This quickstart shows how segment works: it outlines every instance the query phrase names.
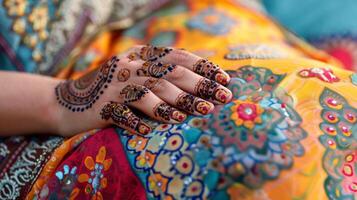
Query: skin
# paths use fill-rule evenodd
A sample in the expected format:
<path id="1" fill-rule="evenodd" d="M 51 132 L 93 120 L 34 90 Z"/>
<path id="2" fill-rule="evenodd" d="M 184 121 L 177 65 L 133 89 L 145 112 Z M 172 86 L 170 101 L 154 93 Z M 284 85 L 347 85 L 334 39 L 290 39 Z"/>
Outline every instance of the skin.
<path id="1" fill-rule="evenodd" d="M 93 71 L 76 80 L 59 80 L 54 78 L 37 75 L 13 72 L 0 72 L 0 136 L 6 136 L 18 134 L 29 134 L 33 133 L 56 134 L 64 136 L 70 136 L 80 132 L 96 128 L 101 128 L 111 125 L 116 125 L 134 133 L 147 134 L 152 128 L 139 118 L 131 109 L 135 108 L 151 118 L 166 123 L 180 123 L 184 121 L 188 114 L 199 115 L 204 115 L 212 112 L 214 105 L 227 103 L 232 99 L 232 94 L 225 86 L 229 81 L 229 76 L 217 66 L 193 54 L 181 49 L 163 48 L 148 46 L 136 46 L 127 52 L 113 57 Z M 214 69 L 214 74 L 206 72 L 210 69 Z M 203 67 L 197 65 L 204 63 Z"/>

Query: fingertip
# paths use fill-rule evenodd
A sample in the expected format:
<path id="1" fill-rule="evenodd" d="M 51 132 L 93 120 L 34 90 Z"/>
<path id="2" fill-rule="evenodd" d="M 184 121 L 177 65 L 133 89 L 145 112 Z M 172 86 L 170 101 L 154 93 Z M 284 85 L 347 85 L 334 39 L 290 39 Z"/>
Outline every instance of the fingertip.
<path id="1" fill-rule="evenodd" d="M 230 102 L 233 96 L 232 92 L 228 89 L 224 87 L 220 88 L 219 88 L 215 94 L 215 100 L 220 104 L 224 104 Z"/>
<path id="2" fill-rule="evenodd" d="M 172 117 L 173 120 L 174 118 L 174 122 L 172 123 L 181 123 L 187 119 L 187 114 L 177 110 L 173 112 L 171 117 Z"/>
<path id="3" fill-rule="evenodd" d="M 147 124 L 143 122 L 140 122 L 138 125 L 137 131 L 139 134 L 146 135 L 152 132 L 152 127 Z"/>
<path id="4" fill-rule="evenodd" d="M 205 101 L 201 101 L 197 103 L 196 107 L 196 111 L 201 115 L 206 115 L 210 113 L 214 110 L 214 104 L 210 103 L 212 102 Z"/>
<path id="5" fill-rule="evenodd" d="M 215 76 L 215 81 L 225 86 L 229 84 L 228 83 L 230 82 L 230 77 L 227 73 L 222 70 L 219 71 L 221 72 L 218 72 Z"/>

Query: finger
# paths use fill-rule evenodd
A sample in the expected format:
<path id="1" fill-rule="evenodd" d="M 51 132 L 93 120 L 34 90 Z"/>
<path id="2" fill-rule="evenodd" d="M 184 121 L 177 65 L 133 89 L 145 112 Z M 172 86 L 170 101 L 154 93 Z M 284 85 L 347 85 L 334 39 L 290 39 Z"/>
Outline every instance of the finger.
<path id="1" fill-rule="evenodd" d="M 175 65 L 180 65 L 198 74 L 207 78 L 215 81 L 223 85 L 227 85 L 229 83 L 230 79 L 229 75 L 222 69 L 217 65 L 209 61 L 194 54 L 189 52 L 182 49 L 175 49 L 166 47 L 144 46 L 134 48 L 134 53 L 129 54 L 129 59 L 141 59 L 147 61 L 159 61 L 165 63 L 163 64 L 169 63 Z"/>
<path id="2" fill-rule="evenodd" d="M 147 134 L 151 132 L 152 128 L 133 113 L 128 106 L 115 102 L 107 102 L 102 109 L 100 114 L 103 120 L 109 121 L 114 124 L 133 133 L 143 134 Z"/>
<path id="3" fill-rule="evenodd" d="M 213 110 L 214 106 L 213 104 L 200 98 L 196 97 L 193 100 L 193 101 L 188 108 L 182 105 L 178 105 L 177 102 L 181 102 L 182 100 L 178 101 L 180 95 L 185 94 L 189 95 L 176 86 L 166 80 L 162 79 L 151 78 L 143 77 L 134 77 L 136 78 L 131 80 L 137 84 L 145 86 L 147 88 L 164 101 L 169 104 L 180 109 L 185 112 L 196 115 L 203 115 L 207 114 Z M 195 102 L 202 102 L 199 106 L 195 106 Z"/>
<path id="4" fill-rule="evenodd" d="M 221 104 L 229 102 L 232 98 L 232 94 L 230 90 L 221 85 L 216 82 L 203 77 L 185 68 L 180 66 L 176 66 L 171 72 L 162 77 L 175 85 L 180 88 L 189 93 L 197 96 L 217 104 Z"/>
<path id="5" fill-rule="evenodd" d="M 179 123 L 184 121 L 187 117 L 187 115 L 166 103 L 144 86 L 139 85 L 135 84 L 129 84 L 121 90 L 120 95 L 124 103 L 134 107 L 141 111 L 147 115 L 159 121 L 170 123 Z"/>
<path id="6" fill-rule="evenodd" d="M 199 113 L 203 115 L 207 114 L 213 111 L 214 106 L 211 103 L 204 100 L 200 98 L 194 96 L 185 92 L 182 92 L 177 98 L 175 102 L 175 104 L 179 109 L 184 110 L 190 113 Z"/>
<path id="7" fill-rule="evenodd" d="M 142 76 L 146 76 L 165 79 L 187 92 L 217 104 L 228 103 L 232 97 L 231 91 L 223 86 L 213 81 L 203 77 L 183 67 L 169 64 L 163 64 L 159 62 L 143 61 L 134 61 L 127 64 L 130 69 L 136 71 L 136 75 L 140 77 Z M 182 91 L 176 93 L 178 94 L 182 92 Z"/>

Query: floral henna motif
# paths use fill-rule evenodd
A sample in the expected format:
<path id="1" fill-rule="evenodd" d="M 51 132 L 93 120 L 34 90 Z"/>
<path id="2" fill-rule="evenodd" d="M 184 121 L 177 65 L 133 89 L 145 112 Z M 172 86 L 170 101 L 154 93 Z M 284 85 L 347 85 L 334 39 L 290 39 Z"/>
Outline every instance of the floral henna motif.
<path id="1" fill-rule="evenodd" d="M 171 121 L 171 119 L 176 120 L 174 121 L 182 122 L 186 119 L 187 115 L 176 109 L 166 103 L 159 103 L 154 109 L 154 115 L 167 121 Z"/>
<path id="2" fill-rule="evenodd" d="M 201 59 L 195 63 L 193 67 L 193 71 L 199 74 L 212 80 L 214 80 L 221 84 L 226 85 L 227 85 L 228 81 L 228 77 L 224 74 L 223 74 L 218 66 L 209 61 L 205 59 Z"/>
<path id="3" fill-rule="evenodd" d="M 210 104 L 209 103 L 194 96 L 186 93 L 181 93 L 176 100 L 176 105 L 182 110 L 186 111 L 190 113 L 195 113 L 195 111 L 201 114 L 206 115 L 212 108 Z"/>
<path id="4" fill-rule="evenodd" d="M 114 102 L 110 102 L 105 105 L 102 109 L 100 114 L 103 120 L 107 120 L 112 119 L 114 123 L 120 126 L 127 128 L 129 128 L 139 133 L 143 134 L 147 134 L 152 131 L 151 127 L 141 122 L 141 119 L 134 114 L 127 106 L 119 103 Z"/>
<path id="5" fill-rule="evenodd" d="M 148 61 L 143 64 L 142 68 L 137 70 L 137 75 L 140 76 L 149 76 L 157 78 L 161 78 L 168 73 L 173 71 L 176 66 L 171 64 L 164 64 L 160 62 L 156 63 Z"/>
<path id="6" fill-rule="evenodd" d="M 139 100 L 146 95 L 149 91 L 146 87 L 139 85 L 129 84 L 131 85 L 128 85 L 124 88 L 122 90 L 120 93 L 120 94 L 123 98 L 124 99 L 124 103 L 128 103 L 137 101 Z"/>
<path id="7" fill-rule="evenodd" d="M 131 60 L 136 60 L 139 58 L 146 61 L 155 61 L 159 58 L 163 57 L 170 53 L 173 49 L 164 47 L 157 47 L 149 45 L 148 45 L 141 48 L 140 53 L 132 53 L 127 57 Z"/>
<path id="8" fill-rule="evenodd" d="M 69 80 L 59 84 L 55 89 L 55 93 L 58 101 L 61 105 L 74 112 L 82 112 L 87 109 L 91 108 L 92 106 L 99 98 L 104 92 L 108 85 L 112 81 L 113 75 L 117 66 L 116 63 L 120 60 L 115 56 L 114 56 L 97 70 L 91 72 L 76 80 Z"/>
<path id="9" fill-rule="evenodd" d="M 148 79 L 144 82 L 144 86 L 150 90 L 151 90 L 156 87 L 156 86 L 159 82 L 159 79 L 154 78 L 150 78 Z"/>
<path id="10" fill-rule="evenodd" d="M 202 78 L 198 83 L 195 88 L 197 95 L 198 96 L 204 99 L 211 100 L 216 100 L 222 103 L 223 103 L 227 102 L 229 94 L 228 94 L 226 90 L 222 89 L 219 84 L 214 81 L 204 78 Z"/>
<path id="11" fill-rule="evenodd" d="M 117 77 L 118 81 L 123 82 L 127 81 L 130 77 L 130 70 L 126 68 L 122 69 L 121 68 L 118 72 Z"/>

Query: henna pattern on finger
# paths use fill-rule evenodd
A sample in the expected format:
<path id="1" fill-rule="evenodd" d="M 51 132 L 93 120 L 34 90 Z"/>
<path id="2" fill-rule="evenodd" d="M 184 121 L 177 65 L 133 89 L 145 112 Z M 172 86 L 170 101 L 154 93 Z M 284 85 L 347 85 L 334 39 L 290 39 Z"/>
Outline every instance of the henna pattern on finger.
<path id="1" fill-rule="evenodd" d="M 209 111 L 213 109 L 212 108 L 211 104 L 206 101 L 205 101 L 190 94 L 184 92 L 178 96 L 176 100 L 176 106 L 182 110 L 186 111 L 190 113 L 194 113 L 197 112 L 204 115 L 208 114 Z"/>
<path id="2" fill-rule="evenodd" d="M 143 134 L 147 134 L 151 132 L 152 128 L 141 121 L 141 119 L 134 114 L 129 108 L 128 106 L 115 102 L 110 102 L 105 105 L 102 109 L 100 114 L 103 120 L 107 120 L 112 119 L 114 123 L 123 128 L 129 128 L 135 131 L 136 132 Z"/>
<path id="3" fill-rule="evenodd" d="M 127 81 L 130 77 L 130 70 L 126 68 L 122 68 L 124 69 L 120 69 L 118 72 L 117 77 L 118 81 L 123 82 Z"/>
<path id="4" fill-rule="evenodd" d="M 128 85 L 124 88 L 121 90 L 120 94 L 124 100 L 124 103 L 129 103 L 137 101 L 144 97 L 149 91 L 146 87 L 139 85 L 131 84 L 129 85 Z"/>
<path id="5" fill-rule="evenodd" d="M 116 63 L 120 60 L 115 56 L 114 56 L 100 67 L 100 68 L 88 73 L 82 77 L 76 80 L 68 80 L 57 85 L 55 89 L 55 93 L 58 101 L 61 105 L 74 112 L 82 112 L 87 109 L 91 108 L 94 104 L 104 92 L 105 89 L 108 88 L 108 84 L 111 82 L 117 66 Z"/>
<path id="6" fill-rule="evenodd" d="M 129 60 L 136 60 L 140 58 L 141 59 L 145 61 L 155 61 L 162 57 L 163 57 L 170 53 L 173 49 L 165 47 L 158 47 L 150 45 L 148 45 L 141 48 L 139 53 L 135 52 L 128 55 Z"/>
<path id="7" fill-rule="evenodd" d="M 202 78 L 196 85 L 195 90 L 196 94 L 200 97 L 207 100 L 214 100 L 218 101 L 222 103 L 226 103 L 229 99 L 230 94 L 217 83 L 214 81 L 204 78 Z"/>
<path id="8" fill-rule="evenodd" d="M 184 113 L 174 108 L 168 104 L 166 103 L 159 103 L 154 109 L 154 114 L 155 116 L 165 120 L 167 121 L 171 121 L 171 119 L 172 119 L 179 122 L 183 122 L 187 117 L 188 116 Z"/>
<path id="9" fill-rule="evenodd" d="M 154 78 L 150 78 L 146 80 L 143 85 L 150 90 L 153 90 L 159 83 L 159 79 Z"/>
<path id="10" fill-rule="evenodd" d="M 142 66 L 142 68 L 137 70 L 137 75 L 140 76 L 149 76 L 157 78 L 162 78 L 162 77 L 170 72 L 172 72 L 176 66 L 177 65 L 169 64 L 164 64 L 160 62 L 156 63 L 148 61 L 149 62 L 145 62 Z"/>
<path id="11" fill-rule="evenodd" d="M 228 84 L 228 78 L 221 70 L 218 66 L 209 61 L 205 59 L 200 59 L 194 64 L 193 69 L 194 72 L 212 80 L 214 80 L 221 84 L 226 85 Z"/>

